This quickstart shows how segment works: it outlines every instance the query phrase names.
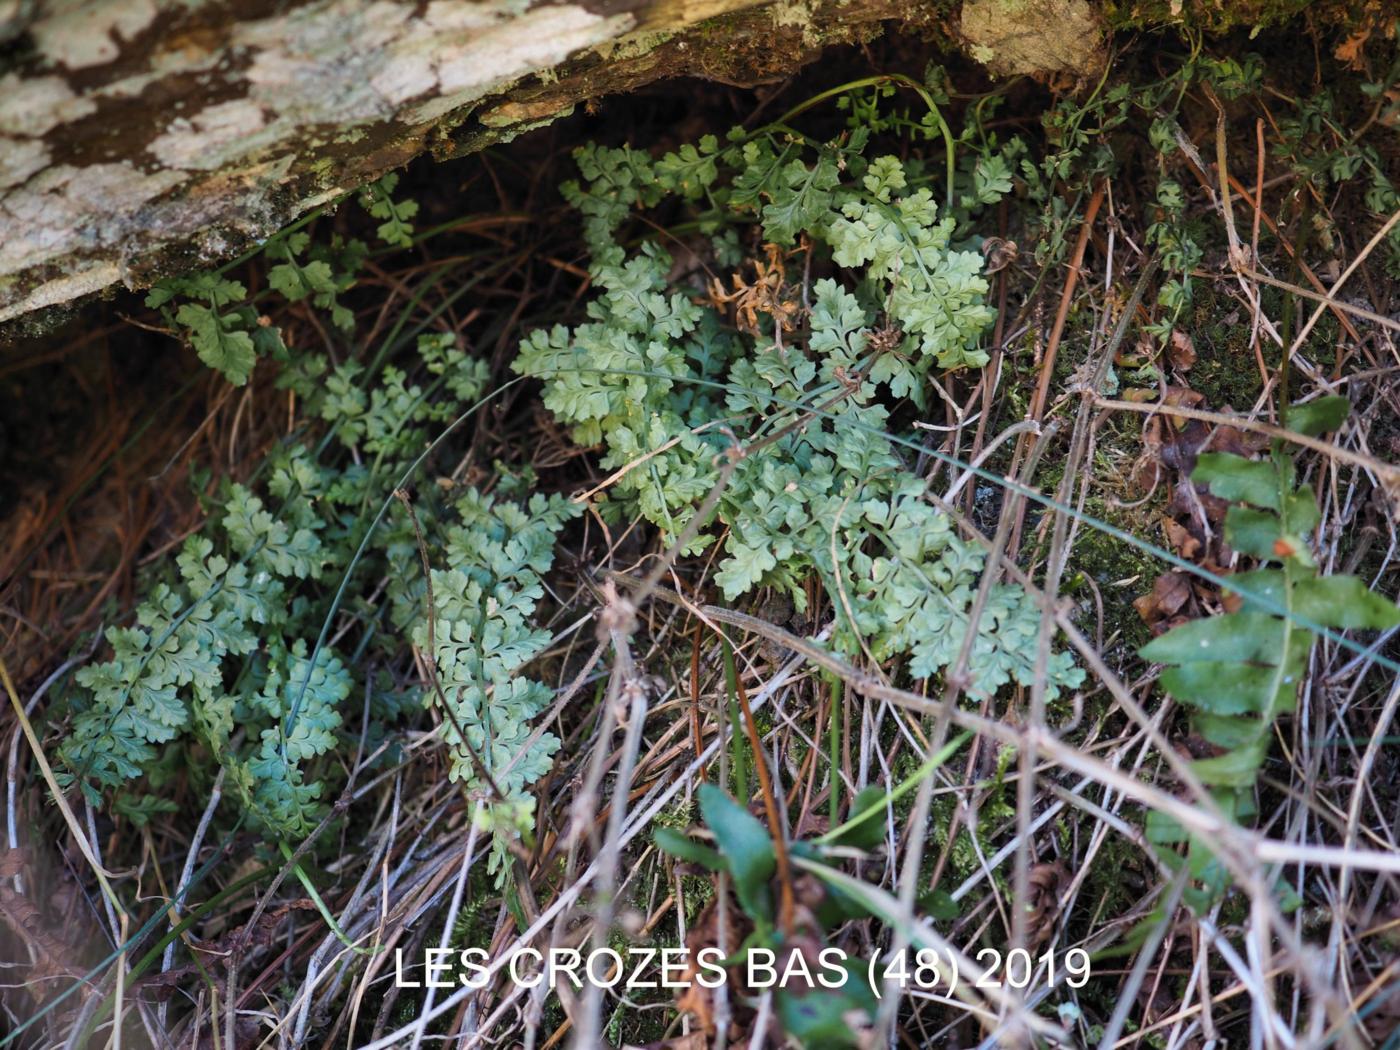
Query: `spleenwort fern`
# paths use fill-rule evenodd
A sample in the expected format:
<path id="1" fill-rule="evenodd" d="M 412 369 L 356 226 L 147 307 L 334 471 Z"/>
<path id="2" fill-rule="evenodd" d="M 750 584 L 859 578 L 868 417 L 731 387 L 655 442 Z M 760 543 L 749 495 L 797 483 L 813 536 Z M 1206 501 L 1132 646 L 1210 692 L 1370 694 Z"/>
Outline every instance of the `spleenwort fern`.
<path id="1" fill-rule="evenodd" d="M 925 486 L 883 432 L 903 399 L 922 407 L 933 370 L 978 366 L 991 314 L 970 219 L 1009 188 L 1009 153 L 992 149 L 941 187 L 938 198 L 957 202 L 955 213 L 935 205 L 934 173 L 913 157 L 865 159 L 870 130 L 858 118 L 838 140 L 816 144 L 783 126 L 707 139 L 655 161 L 635 150 L 588 148 L 579 154 L 585 184 L 565 187 L 583 215 L 597 288 L 588 323 L 531 335 L 519 352 L 518 371 L 545 379 L 545 401 L 582 442 L 605 444 L 604 466 L 631 467 L 613 488 L 601 511 L 613 519 L 638 513 L 674 541 L 717 479 L 716 456 L 741 440 L 767 443 L 763 453 L 740 461 L 720 504 L 724 550 L 715 579 L 731 600 L 764 584 L 785 589 L 805 605 L 807 578 L 815 577 L 838 612 L 836 645 L 906 660 L 914 676 L 945 669 L 960 652 L 983 557 L 926 498 Z M 466 355 L 449 333 L 421 335 L 416 359 L 343 360 L 290 351 L 261 309 L 267 294 L 303 303 L 328 315 L 334 326 L 350 332 L 356 318 L 343 302 L 369 249 L 356 239 L 315 242 L 299 224 L 266 244 L 266 287 L 252 294 L 221 273 L 163 282 L 148 299 L 210 366 L 245 384 L 261 356 L 281 363 L 281 384 L 320 436 L 303 433 L 274 450 L 253 482 L 225 485 L 202 532 L 162 568 L 129 626 L 112 627 L 108 652 L 80 675 L 60 753 L 66 777 L 94 801 L 109 793 L 133 816 L 158 812 L 161 799 L 132 800 L 137 781 L 156 785 L 179 761 L 201 770 L 213 759 L 256 826 L 283 842 L 297 841 L 318 825 L 348 763 L 336 755 L 386 739 L 405 710 L 435 704 L 452 776 L 476 797 L 503 842 L 529 824 L 528 787 L 546 771 L 559 742 L 536 725 L 552 691 L 523 673 L 550 636 L 534 624 L 558 533 L 579 508 L 561 498 L 527 497 L 528 473 L 499 477 L 493 492 L 429 485 L 412 500 L 423 538 L 404 513 L 380 511 L 432 438 L 480 398 L 487 366 Z M 1033 681 L 1039 612 L 1019 587 L 994 587 L 972 646 L 972 689 Z M 701 244 L 730 281 L 677 287 L 670 257 L 655 243 L 629 253 L 617 241 L 634 210 L 671 197 L 693 212 Z M 404 247 L 412 238 L 413 203 L 393 200 L 394 177 L 370 187 L 362 196 L 384 242 Z M 1051 689 L 1078 684 L 1082 674 L 1062 654 L 1051 655 Z M 917 136 L 944 135 L 939 115 L 890 126 Z M 746 263 L 741 233 L 754 228 L 768 244 Z M 689 546 L 695 554 L 716 540 L 703 530 Z M 431 684 L 404 673 L 415 665 L 438 676 Z M 432 658 L 410 665 L 407 641 Z"/>
<path id="2" fill-rule="evenodd" d="M 1279 567 L 1254 569 L 1229 577 L 1228 583 L 1243 599 L 1237 611 L 1182 624 L 1143 647 L 1142 657 L 1166 665 L 1160 678 L 1164 689 L 1191 709 L 1191 728 L 1218 754 L 1191 762 L 1192 769 L 1228 816 L 1243 821 L 1254 813 L 1254 787 L 1268 754 L 1275 719 L 1293 711 L 1318 629 L 1380 629 L 1400 624 L 1400 608 L 1350 575 L 1320 576 L 1310 550 L 1310 537 L 1321 520 L 1312 486 L 1296 484 L 1294 462 L 1281 441 L 1275 441 L 1267 461 L 1253 461 L 1228 453 L 1201 454 L 1192 479 L 1208 485 L 1213 495 L 1233 502 L 1224 523 L 1226 542 L 1238 553 Z M 1164 846 L 1186 842 L 1190 875 L 1201 884 L 1189 891 L 1193 903 L 1204 904 L 1224 890 L 1226 874 L 1210 845 L 1155 812 L 1148 817 L 1148 838 Z M 1349 406 L 1343 397 L 1329 397 L 1291 408 L 1287 422 L 1296 431 L 1311 436 L 1340 427 Z"/>
<path id="3" fill-rule="evenodd" d="M 412 381 L 403 369 L 386 366 L 370 384 L 362 366 L 349 361 L 325 373 L 324 361 L 307 356 L 285 375 L 312 417 L 323 420 L 331 437 L 318 448 L 295 442 L 272 453 L 261 486 L 229 485 L 206 529 L 185 541 L 173 567 L 137 608 L 136 625 L 108 629 L 109 657 L 81 669 L 70 731 L 59 751 L 66 777 L 96 803 L 105 791 L 123 792 L 177 755 L 213 755 L 255 826 L 283 841 L 297 841 L 316 826 L 344 765 L 327 757 L 363 732 L 372 740 L 405 710 L 432 698 L 417 683 L 403 690 L 383 671 L 368 682 L 352 672 L 349 652 L 318 642 L 340 579 L 350 574 L 349 594 L 372 594 L 383 580 L 384 602 L 352 598 L 339 615 L 350 616 L 361 655 L 368 646 L 382 666 L 401 662 L 405 640 L 424 643 L 425 589 L 413 528 L 392 518 L 371 536 L 363 557 L 351 562 L 376 508 L 437 429 L 472 406 L 483 392 L 487 367 L 455 346 L 452 336 L 421 337 L 416 368 L 426 385 Z M 522 758 L 519 753 L 551 691 L 516 674 L 549 640 L 531 624 L 558 530 L 574 513 L 573 504 L 539 496 L 517 505 L 506 482 L 495 497 L 468 490 L 450 498 L 436 485 L 415 504 L 442 562 L 434 571 L 436 662 L 455 718 L 443 721 L 454 775 L 485 798 L 456 731 L 460 725 L 507 799 L 488 813 L 503 836 L 519 828 L 528 814 L 527 787 L 542 774 L 558 742 L 543 733 Z M 371 724 L 347 726 L 346 700 L 364 687 L 372 694 Z M 154 812 L 152 800 L 132 801 L 123 794 L 123 808 L 134 815 Z"/>
<path id="4" fill-rule="evenodd" d="M 314 663 L 308 659 L 306 642 L 298 638 L 259 692 L 248 698 L 248 706 L 271 718 L 272 724 L 261 730 L 257 747 L 246 759 L 233 764 L 234 782 L 258 823 L 285 838 L 298 838 L 310 832 L 318 817 L 323 788 L 321 781 L 308 781 L 303 765 L 333 749 L 342 720 L 339 705 L 350 695 L 352 684 L 349 674 L 339 658 L 322 648 Z M 284 732 L 284 723 L 300 696 L 299 715 L 289 732 Z"/>
<path id="5" fill-rule="evenodd" d="M 410 222 L 418 213 L 418 203 L 412 200 L 397 200 L 392 196 L 400 178 L 397 173 L 390 172 L 361 192 L 361 203 L 374 218 L 385 220 L 376 230 L 378 236 L 384 243 L 400 247 L 407 247 L 412 244 L 413 228 Z"/>
<path id="6" fill-rule="evenodd" d="M 191 344 L 202 361 L 238 386 L 246 383 L 255 363 L 258 351 L 272 352 L 280 342 L 271 331 L 257 325 L 257 313 L 249 306 L 238 306 L 248 295 L 242 283 L 212 274 L 205 274 L 193 278 L 172 279 L 161 283 L 147 295 L 147 306 L 165 309 L 169 321 L 185 330 Z M 168 306 L 179 297 L 186 300 L 172 311 Z M 264 344 L 260 348 L 255 341 L 255 336 Z"/>
<path id="7" fill-rule="evenodd" d="M 891 397 L 923 403 L 931 369 L 976 366 L 987 360 L 978 343 L 992 318 L 975 243 L 955 244 L 956 221 L 940 212 L 921 165 L 884 155 L 868 162 L 862 155 L 867 133 L 858 127 L 843 141 L 813 147 L 778 129 L 752 134 L 736 130 L 724 149 L 713 136 L 654 162 L 636 150 L 587 147 L 577 155 L 587 186 L 566 185 L 566 196 L 582 211 L 593 260 L 590 275 L 599 292 L 583 325 L 537 332 L 522 346 L 516 370 L 545 380 L 544 402 L 584 445 L 604 444 L 603 467 L 623 472 L 601 510 L 614 519 L 639 513 L 673 541 L 719 478 L 718 456 L 736 440 L 767 443 L 760 454 L 740 459 L 719 501 L 725 538 L 715 580 L 730 600 L 763 584 L 784 589 L 805 608 L 807 577 L 817 575 L 837 612 L 837 643 L 851 653 L 866 645 L 876 660 L 906 654 L 912 674 L 923 678 L 951 665 L 961 650 L 984 557 L 925 496 L 925 485 L 885 439 Z M 708 304 L 671 287 L 672 258 L 652 241 L 628 255 L 617 236 L 635 206 L 654 206 L 668 195 L 700 205 L 699 227 L 715 236 L 715 258 L 734 260 L 733 229 L 756 221 L 769 244 L 752 285 L 742 270 L 731 293 L 713 279 Z M 1039 610 L 1019 586 L 995 586 L 980 622 L 969 666 L 972 688 L 979 693 L 1034 680 Z M 1050 690 L 1079 683 L 1081 672 L 1058 652 L 1049 659 Z M 968 202 L 997 198 L 985 178 Z M 715 539 L 703 531 L 689 546 L 693 554 Z M 730 323 L 722 306 L 735 303 L 737 325 Z M 803 270 L 821 275 L 804 288 Z"/>

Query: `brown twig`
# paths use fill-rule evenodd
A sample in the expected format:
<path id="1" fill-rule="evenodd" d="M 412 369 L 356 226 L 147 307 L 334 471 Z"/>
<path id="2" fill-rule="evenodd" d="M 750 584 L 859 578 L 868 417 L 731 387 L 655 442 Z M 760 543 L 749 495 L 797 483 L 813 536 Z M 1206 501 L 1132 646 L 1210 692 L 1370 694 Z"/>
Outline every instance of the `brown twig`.
<path id="1" fill-rule="evenodd" d="M 1056 314 L 1041 363 L 1041 369 L 1029 412 L 1030 418 L 1038 422 L 1043 416 L 1059 347 L 1078 281 L 1092 227 L 1106 194 L 1106 182 L 1100 179 L 1088 203 L 1074 250 L 1069 265 L 1069 270 Z"/>
<path id="2" fill-rule="evenodd" d="M 743 718 L 745 731 L 755 759 L 755 772 L 759 780 L 760 790 L 774 845 L 775 864 L 779 881 L 780 908 L 779 913 L 779 927 L 786 936 L 793 932 L 795 900 L 791 867 L 786 844 L 786 836 L 756 722 L 740 674 L 734 676 L 735 691 Z"/>
<path id="3" fill-rule="evenodd" d="M 1043 418 L 1059 347 L 1081 270 L 1093 223 L 1106 196 L 1107 183 L 1100 178 L 1088 203 L 1073 254 L 1057 311 L 1041 362 L 1036 388 L 1028 412 L 1028 418 L 1038 424 Z M 1019 548 L 1026 506 L 1022 503 L 1016 510 L 1008 547 L 1014 556 Z M 1018 440 L 1013 463 L 1013 471 L 1022 462 L 1027 452 L 1028 435 L 1022 435 Z"/>

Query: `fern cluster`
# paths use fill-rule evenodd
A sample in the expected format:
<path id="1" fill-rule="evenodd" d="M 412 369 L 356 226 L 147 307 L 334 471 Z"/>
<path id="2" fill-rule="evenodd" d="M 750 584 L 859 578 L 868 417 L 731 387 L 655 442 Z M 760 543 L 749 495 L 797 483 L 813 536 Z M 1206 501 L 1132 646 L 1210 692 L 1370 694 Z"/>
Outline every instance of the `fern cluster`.
<path id="1" fill-rule="evenodd" d="M 911 674 L 924 678 L 952 664 L 963 645 L 984 556 L 926 496 L 925 487 L 887 437 L 892 407 L 905 397 L 922 407 L 931 370 L 978 366 L 987 359 L 979 344 L 992 318 L 977 242 L 957 240 L 958 220 L 940 209 L 921 161 L 863 156 L 868 132 L 860 127 L 841 140 L 817 146 L 779 129 L 732 133 L 725 147 L 711 136 L 654 161 L 638 150 L 587 147 L 577 154 L 585 182 L 564 189 L 584 217 L 596 295 L 585 324 L 536 332 L 524 342 L 514 368 L 544 381 L 544 403 L 584 445 L 604 445 L 603 467 L 621 472 L 602 510 L 615 517 L 639 514 L 674 541 L 720 478 L 722 454 L 737 442 L 763 449 L 739 460 L 719 499 L 723 553 L 714 579 L 730 600 L 763 585 L 783 588 L 803 609 L 808 576 L 819 577 L 837 615 L 837 644 L 853 654 L 864 645 L 877 660 L 905 654 Z M 986 694 L 1009 682 L 1032 683 L 1040 612 L 1021 587 L 997 585 L 980 621 L 969 668 L 973 691 Z M 653 207 L 677 197 L 712 240 L 706 254 L 734 270 L 732 293 L 712 278 L 707 295 L 675 290 L 673 258 L 654 240 L 628 253 L 619 242 L 619 231 L 637 207 Z M 1003 164 L 990 174 L 974 166 L 963 207 L 991 204 L 1010 187 Z M 750 273 L 738 250 L 738 230 L 755 225 L 766 247 Z M 1051 686 L 1076 686 L 1082 674 L 1064 653 L 1050 659 Z M 703 530 L 688 547 L 694 554 L 715 540 Z"/>
<path id="2" fill-rule="evenodd" d="M 717 457 L 741 438 L 764 452 L 740 460 L 720 502 L 725 551 L 715 578 L 730 600 L 761 586 L 780 586 L 805 606 L 807 579 L 817 577 L 838 613 L 837 645 L 882 660 L 901 655 L 919 678 L 946 668 L 961 650 L 984 557 L 933 504 L 888 435 L 892 409 L 906 399 L 923 408 L 932 371 L 982 365 L 981 339 L 992 317 L 970 219 L 1009 190 L 1011 150 L 982 149 L 944 189 L 956 212 L 935 204 L 936 177 L 918 157 L 864 156 L 872 129 L 936 138 L 938 118 L 866 120 L 879 109 L 852 96 L 850 133 L 818 145 L 780 125 L 689 145 L 656 160 L 638 150 L 589 147 L 578 155 L 585 182 L 564 189 L 583 216 L 598 294 L 583 325 L 533 333 L 514 367 L 545 381 L 545 402 L 583 444 L 605 444 L 604 467 L 626 469 L 602 510 L 613 517 L 639 514 L 674 540 L 718 479 Z M 355 320 L 342 301 L 370 249 L 340 236 L 319 244 L 295 227 L 267 243 L 267 288 L 254 294 L 221 272 L 165 282 L 149 296 L 205 361 L 235 383 L 246 382 L 260 357 L 275 358 L 312 427 L 275 449 L 253 480 L 224 486 L 208 524 L 154 580 L 131 625 L 108 630 L 109 653 L 82 671 L 61 758 L 66 777 L 95 799 L 110 791 L 134 818 L 168 805 L 130 790 L 142 776 L 153 788 L 181 761 L 200 771 L 217 761 L 255 824 L 284 841 L 304 836 L 318 821 L 354 741 L 383 739 L 405 710 L 436 705 L 453 777 L 493 804 L 487 819 L 507 834 L 528 821 L 528 787 L 546 771 L 559 742 L 534 725 L 552 693 L 521 673 L 550 637 L 533 623 L 558 534 L 577 506 L 528 493 L 529 473 L 501 477 L 493 494 L 433 485 L 414 498 L 431 568 L 425 581 L 420 536 L 403 510 L 379 511 L 426 446 L 483 394 L 488 370 L 443 334 L 422 335 L 411 359 L 328 361 L 312 353 L 291 354 L 259 308 L 265 294 L 308 303 L 347 332 Z M 1017 586 L 995 586 L 970 649 L 973 690 L 1033 681 L 1039 610 Z M 704 255 L 730 271 L 731 284 L 686 285 L 659 244 L 624 250 L 617 237 L 634 212 L 669 199 L 694 216 Z M 411 244 L 415 206 L 392 199 L 392 177 L 361 195 L 386 244 Z M 1061 653 L 1050 658 L 1051 686 L 1076 686 L 1082 673 Z M 758 262 L 745 261 L 744 231 L 767 243 Z M 368 691 L 368 725 L 351 699 Z M 696 554 L 715 538 L 702 531 L 689 546 Z M 420 684 L 413 665 L 439 676 Z M 406 660 L 409 641 L 426 659 Z"/>
<path id="3" fill-rule="evenodd" d="M 137 626 L 107 630 L 111 659 L 79 670 L 76 678 L 91 694 L 59 750 L 64 763 L 85 789 L 120 786 L 145 772 L 157 759 L 157 748 L 190 737 L 200 740 L 230 768 L 252 811 L 268 825 L 294 833 L 319 789 L 303 782 L 300 762 L 321 752 L 341 720 L 335 705 L 350 692 L 349 678 L 339 658 L 325 649 L 310 663 L 304 642 L 286 632 L 295 622 L 292 594 L 302 582 L 317 582 L 329 561 L 319 535 L 326 524 L 307 509 L 304 495 L 283 503 L 302 505 L 299 527 L 269 513 L 262 500 L 240 484 L 231 486 L 223 515 L 202 534 L 187 539 L 177 560 L 177 576 L 156 585 L 136 613 Z M 252 754 L 237 754 L 230 746 L 237 725 L 252 741 L 274 734 L 289 705 L 285 692 L 307 682 L 303 716 L 278 761 L 262 756 L 260 777 L 249 775 Z M 271 488 L 291 485 L 286 462 L 273 469 Z"/>
<path id="4" fill-rule="evenodd" d="M 145 774 L 154 782 L 184 755 L 195 770 L 217 761 L 254 824 L 273 837 L 292 841 L 307 834 L 323 815 L 328 785 L 345 771 L 331 751 L 354 753 L 361 732 L 380 738 L 403 712 L 433 702 L 438 690 L 356 667 L 402 668 L 407 641 L 425 642 L 426 593 L 416 532 L 402 514 L 373 529 L 375 515 L 411 462 L 445 426 L 479 400 L 487 378 L 486 366 L 455 346 L 450 336 L 421 336 L 411 379 L 406 369 L 389 365 L 372 374 L 354 360 L 329 369 L 323 359 L 304 355 L 283 376 L 327 433 L 322 441 L 294 440 L 272 452 L 257 485 L 228 484 L 205 530 L 190 538 L 135 612 L 136 624 L 108 629 L 109 657 L 80 670 L 70 729 L 59 753 L 66 775 L 96 802 L 104 791 L 119 790 L 119 806 L 138 818 L 164 806 L 157 800 L 132 798 L 128 789 Z M 558 743 L 543 733 L 522 761 L 510 766 L 550 690 L 514 673 L 549 640 L 530 623 L 557 533 L 574 509 L 560 500 L 502 498 L 436 486 L 420 495 L 414 511 L 433 542 L 436 662 L 454 716 L 442 719 L 454 775 L 484 795 L 457 726 L 516 808 Z M 360 724 L 362 705 L 345 703 L 368 688 L 371 726 Z M 337 611 L 332 604 L 343 579 L 349 599 Z M 349 649 L 325 641 L 329 623 Z"/>

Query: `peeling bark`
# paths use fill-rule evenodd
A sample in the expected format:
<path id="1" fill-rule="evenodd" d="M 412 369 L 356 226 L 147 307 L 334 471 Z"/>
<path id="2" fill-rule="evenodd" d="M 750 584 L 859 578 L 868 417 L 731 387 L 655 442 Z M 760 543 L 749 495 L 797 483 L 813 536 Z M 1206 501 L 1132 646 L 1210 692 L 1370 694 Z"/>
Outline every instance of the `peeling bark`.
<path id="1" fill-rule="evenodd" d="M 1012 74 L 1045 71 L 1086 73 L 1103 62 L 1102 27 L 1087 0 L 966 0 L 961 15 L 962 32 L 973 56 L 997 73 Z"/>
<path id="2" fill-rule="evenodd" d="M 380 0 L 0 0 L 0 323 L 119 284 L 141 288 L 164 274 L 203 267 L 248 248 L 306 210 L 349 191 L 425 151 L 449 157 L 506 139 L 567 112 L 579 101 L 681 74 L 749 84 L 795 69 L 827 44 L 871 37 L 888 24 L 953 34 L 952 0 Z M 968 0 L 963 9 L 968 49 L 998 71 L 1089 71 L 1099 62 L 1104 30 L 1088 0 Z"/>

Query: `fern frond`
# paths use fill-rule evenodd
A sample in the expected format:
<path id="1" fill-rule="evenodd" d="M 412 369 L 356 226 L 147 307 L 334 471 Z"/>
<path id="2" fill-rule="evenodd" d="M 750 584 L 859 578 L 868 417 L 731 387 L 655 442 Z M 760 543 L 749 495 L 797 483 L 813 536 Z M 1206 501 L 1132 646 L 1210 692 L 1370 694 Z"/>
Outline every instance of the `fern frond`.
<path id="1" fill-rule="evenodd" d="M 540 577 L 552 564 L 555 534 L 581 509 L 564 498 L 535 495 L 526 507 L 494 500 L 472 489 L 455 502 L 460 524 L 449 529 L 445 552 L 449 569 L 432 571 L 434 610 L 433 657 L 443 696 L 450 707 L 442 731 L 452 755 L 451 776 L 478 790 L 482 788 L 471 756 L 474 752 L 506 798 L 523 802 L 525 789 L 547 771 L 560 742 L 550 734 L 541 734 L 532 744 L 533 720 L 550 703 L 552 689 L 519 675 L 522 668 L 549 644 L 550 633 L 531 627 L 537 601 L 543 593 Z M 414 627 L 414 642 L 426 650 L 430 640 L 426 622 Z M 429 703 L 440 703 L 435 689 L 428 691 Z"/>
<path id="2" fill-rule="evenodd" d="M 1239 820 L 1254 814 L 1253 789 L 1267 757 L 1274 721 L 1294 709 L 1319 628 L 1380 630 L 1400 624 L 1400 607 L 1349 575 L 1320 575 L 1309 547 L 1320 517 L 1312 487 L 1297 484 L 1295 463 L 1281 442 L 1275 442 L 1267 460 L 1253 461 L 1228 453 L 1201 454 L 1191 480 L 1208 485 L 1213 495 L 1236 503 L 1226 512 L 1224 540 L 1239 553 L 1281 566 L 1241 572 L 1227 581 L 1242 599 L 1237 611 L 1182 624 L 1142 647 L 1143 658 L 1165 665 L 1160 680 L 1167 691 L 1191 710 L 1191 726 L 1218 753 L 1192 762 L 1191 768 L 1226 813 Z M 1203 907 L 1225 890 L 1225 873 L 1209 844 L 1186 832 L 1177 823 L 1154 812 L 1148 819 L 1149 839 L 1163 845 L 1186 842 L 1191 875 L 1205 885 L 1190 891 L 1192 902 Z M 1298 431 L 1309 435 L 1339 427 L 1348 406 L 1342 398 L 1331 398 L 1291 409 L 1290 422 Z"/>

